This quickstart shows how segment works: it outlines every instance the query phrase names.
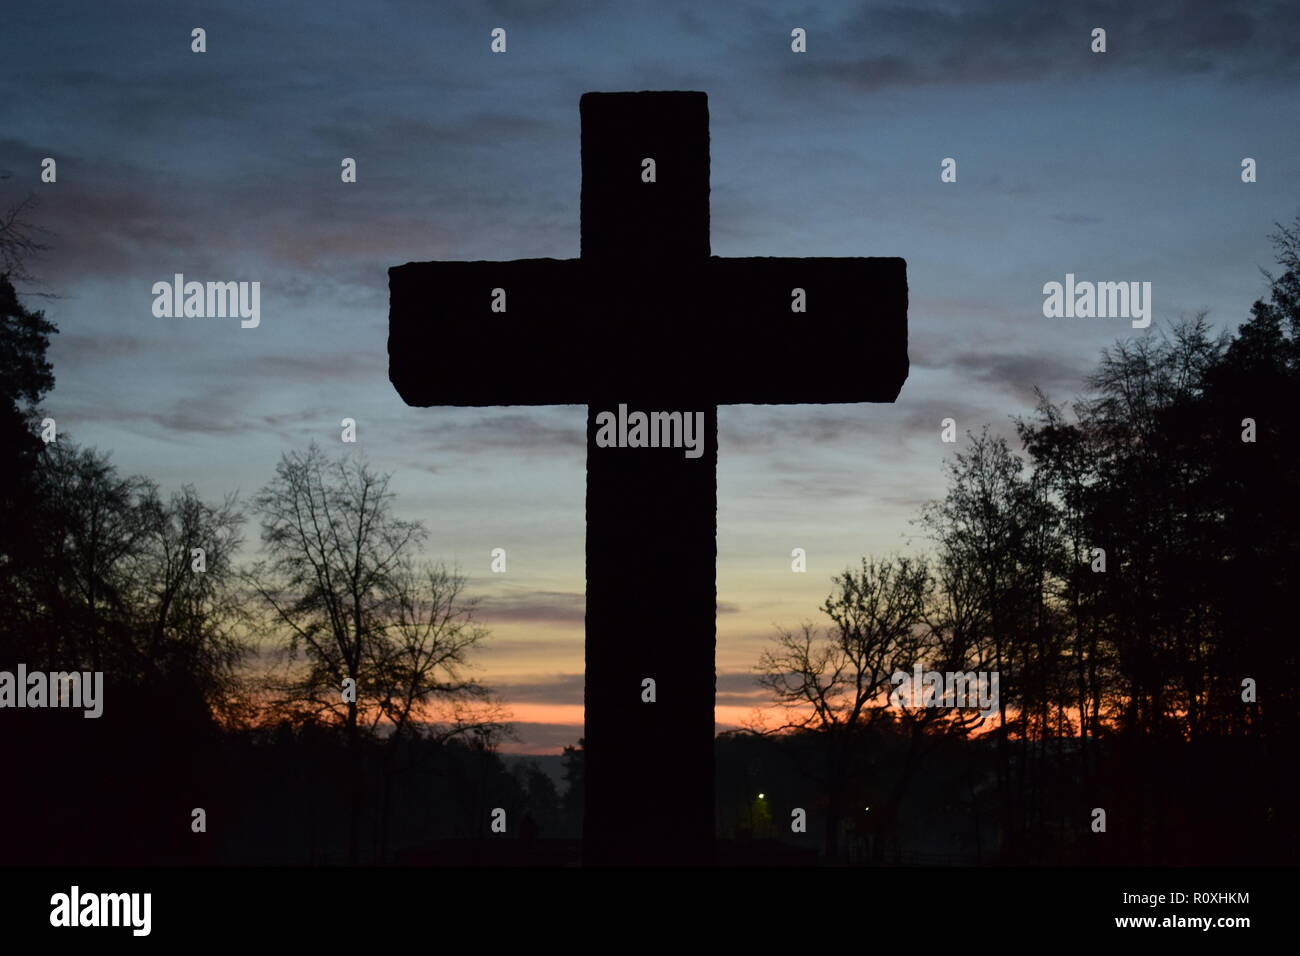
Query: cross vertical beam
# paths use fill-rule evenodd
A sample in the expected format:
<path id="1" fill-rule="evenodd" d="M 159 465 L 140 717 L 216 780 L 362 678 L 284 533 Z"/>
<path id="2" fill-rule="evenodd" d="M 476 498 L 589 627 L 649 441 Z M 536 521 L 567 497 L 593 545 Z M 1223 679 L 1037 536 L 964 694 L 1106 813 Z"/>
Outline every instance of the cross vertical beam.
<path id="1" fill-rule="evenodd" d="M 707 97 L 698 92 L 656 94 L 589 93 L 582 98 L 582 258 L 600 275 L 597 302 L 618 303 L 619 313 L 608 322 L 610 364 L 650 364 L 654 377 L 617 375 L 589 401 L 587 463 L 587 561 L 584 860 L 589 863 L 709 863 L 714 843 L 714 705 L 717 407 L 710 403 L 682 406 L 682 381 L 710 374 L 692 355 L 705 331 L 682 335 L 676 324 L 693 312 L 700 294 L 687 264 L 704 265 L 709 254 L 709 166 Z M 704 413 L 703 455 L 689 460 L 681 449 L 597 447 L 597 415 L 622 405 L 630 411 Z M 655 681 L 655 702 L 643 701 L 643 681 Z M 654 182 L 645 182 L 644 160 L 654 160 Z"/>

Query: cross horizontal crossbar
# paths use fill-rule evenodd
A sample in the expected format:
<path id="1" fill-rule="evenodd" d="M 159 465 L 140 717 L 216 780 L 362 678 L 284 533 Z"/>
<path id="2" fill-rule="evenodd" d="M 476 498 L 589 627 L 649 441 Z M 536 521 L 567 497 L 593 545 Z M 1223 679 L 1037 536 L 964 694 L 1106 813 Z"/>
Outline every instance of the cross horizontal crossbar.
<path id="1" fill-rule="evenodd" d="M 648 275 L 579 259 L 410 263 L 390 269 L 389 377 L 406 404 L 460 406 L 586 404 L 632 395 L 645 399 L 661 396 L 672 405 L 893 402 L 908 374 L 906 318 L 908 304 L 905 260 L 894 257 L 820 258 L 709 258 L 652 269 Z M 794 289 L 803 289 L 806 312 L 792 312 Z M 505 312 L 492 312 L 495 289 L 504 290 Z"/>

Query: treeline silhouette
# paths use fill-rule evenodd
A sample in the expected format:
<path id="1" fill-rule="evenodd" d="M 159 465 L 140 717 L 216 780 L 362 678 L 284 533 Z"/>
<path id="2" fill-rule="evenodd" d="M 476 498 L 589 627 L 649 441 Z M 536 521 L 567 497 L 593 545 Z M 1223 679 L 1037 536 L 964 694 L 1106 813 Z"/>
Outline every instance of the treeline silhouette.
<path id="1" fill-rule="evenodd" d="M 552 780 L 534 766 L 506 767 L 495 748 L 510 731 L 499 703 L 470 672 L 470 654 L 486 637 L 462 591 L 465 579 L 441 566 L 418 567 L 410 551 L 424 531 L 392 516 L 385 478 L 353 459 L 327 460 L 317 447 L 284 456 L 276 477 L 252 504 L 262 524 L 265 559 L 242 569 L 235 562 L 245 515 L 234 500 L 208 505 L 189 487 L 164 500 L 148 479 L 121 476 L 106 456 L 63 439 L 29 450 L 30 467 L 6 503 L 7 536 L 0 588 L 9 613 L 0 624 L 0 670 L 103 672 L 104 714 L 88 720 L 79 709 L 5 709 L 3 738 L 10 766 L 27 768 L 5 792 L 9 820 L 21 821 L 4 852 L 9 862 L 373 862 L 393 859 L 398 849 L 441 839 L 486 835 L 489 808 L 502 807 L 516 830 L 525 817 L 539 834 L 575 836 L 577 815 L 564 807 Z M 206 833 L 198 829 L 193 810 L 202 808 Z"/>
<path id="2" fill-rule="evenodd" d="M 396 516 L 388 479 L 356 456 L 329 457 L 317 446 L 284 454 L 270 482 L 249 501 L 206 502 L 191 486 L 165 497 L 151 479 L 121 474 L 105 453 L 80 446 L 42 419 L 38 404 L 55 382 L 46 353 L 54 325 L 22 304 L 8 276 L 0 277 L 3 461 L 0 481 L 0 671 L 103 673 L 103 716 L 89 720 L 75 707 L 0 711 L 0 754 L 14 773 L 0 795 L 11 832 L 0 858 L 9 863 L 384 862 L 425 843 L 486 836 L 491 808 L 503 808 L 511 835 L 577 836 L 581 812 L 536 765 L 504 762 L 497 746 L 512 733 L 503 706 L 474 674 L 472 656 L 486 638 L 458 571 L 419 560 L 426 529 Z M 248 519 L 258 522 L 261 558 L 249 564 L 237 561 Z"/>
<path id="3" fill-rule="evenodd" d="M 924 508 L 916 523 L 931 546 L 926 556 L 869 558 L 838 577 L 823 609 L 831 624 L 780 631 L 758 665 L 759 680 L 787 710 L 787 720 L 755 740 L 735 740 L 736 764 L 749 768 L 748 787 L 723 797 L 723 828 L 789 838 L 791 809 L 812 802 L 826 857 L 883 862 L 1241 863 L 1293 861 L 1298 850 L 1295 750 L 1300 673 L 1293 613 L 1300 553 L 1300 219 L 1274 236 L 1282 270 L 1235 334 L 1213 335 L 1203 314 L 1106 349 L 1079 399 L 1062 406 L 1042 395 L 1033 413 L 1015 422 L 1020 448 L 983 428 L 948 459 L 948 494 Z M 892 674 L 920 664 L 936 672 L 998 672 L 998 712 L 986 721 L 975 710 L 887 705 Z M 767 808 L 752 802 L 765 787 Z"/>

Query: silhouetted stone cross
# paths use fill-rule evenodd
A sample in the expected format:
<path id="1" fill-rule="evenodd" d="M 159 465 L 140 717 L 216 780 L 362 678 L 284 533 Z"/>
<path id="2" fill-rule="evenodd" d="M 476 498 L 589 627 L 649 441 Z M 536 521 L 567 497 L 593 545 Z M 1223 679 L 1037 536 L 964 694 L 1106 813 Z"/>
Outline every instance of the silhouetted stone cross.
<path id="1" fill-rule="evenodd" d="M 406 403 L 417 406 L 587 404 L 588 410 L 586 525 L 585 861 L 589 863 L 708 863 L 714 853 L 714 698 L 717 404 L 893 402 L 908 373 L 906 264 L 902 258 L 719 258 L 710 256 L 708 101 L 702 92 L 586 93 L 582 98 L 581 259 L 410 263 L 390 269 L 390 379 Z M 662 447 L 610 447 L 609 417 L 619 415 L 680 411 L 683 423 L 703 414 L 698 458 L 674 446 L 667 417 L 658 421 Z M 784 197 L 772 204 L 799 219 Z M 789 553 L 771 555 L 772 565 L 784 567 Z M 642 436 L 629 424 L 625 446 Z M 644 688 L 647 677 L 655 681 L 653 703 Z"/>

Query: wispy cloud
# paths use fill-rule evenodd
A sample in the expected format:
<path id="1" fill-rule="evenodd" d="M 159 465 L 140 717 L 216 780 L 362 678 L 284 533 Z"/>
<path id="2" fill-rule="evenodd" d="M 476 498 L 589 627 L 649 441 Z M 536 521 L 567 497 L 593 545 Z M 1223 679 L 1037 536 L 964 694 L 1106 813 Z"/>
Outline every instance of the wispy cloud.
<path id="1" fill-rule="evenodd" d="M 960 4 L 892 5 L 865 3 L 808 42 L 819 44 L 818 55 L 805 62 L 786 60 L 785 74 L 805 86 L 813 82 L 837 82 L 863 92 L 908 86 L 1038 82 L 1054 76 L 1100 76 L 1117 70 L 1159 76 L 1214 75 L 1233 81 L 1258 80 L 1293 82 L 1300 78 L 1296 33 L 1276 27 L 1295 18 L 1288 4 L 1235 2 L 1191 4 L 1162 0 L 1136 5 L 1116 1 L 1063 6 L 1045 5 L 1028 0 L 977 0 Z M 1091 31 L 1098 26 L 1107 30 L 1107 54 L 1091 53 Z M 841 37 L 871 37 L 870 45 L 848 44 Z"/>
<path id="2" fill-rule="evenodd" d="M 519 591 L 503 595 L 490 595 L 483 598 L 478 607 L 478 616 L 488 623 L 500 622 L 582 626 L 585 620 L 585 595 L 581 593 L 538 591 Z"/>

